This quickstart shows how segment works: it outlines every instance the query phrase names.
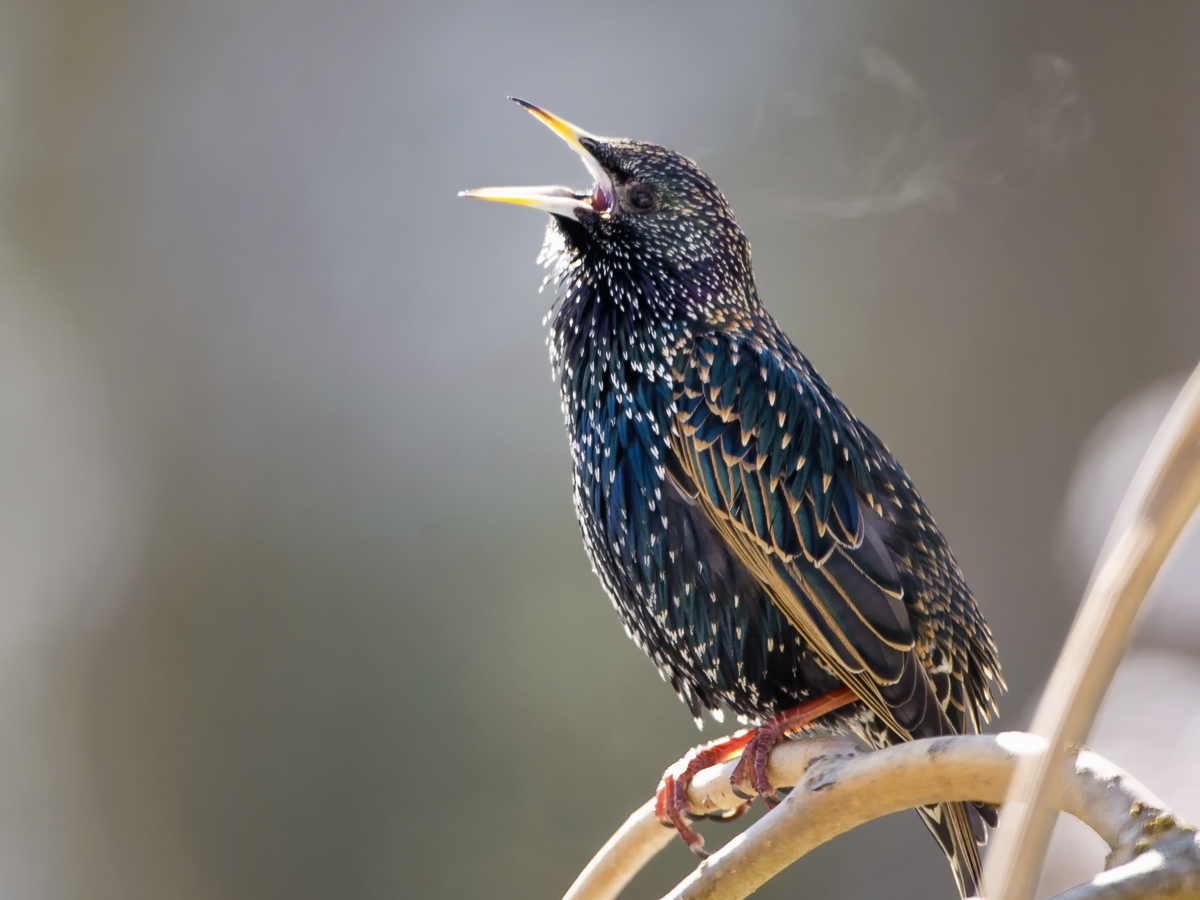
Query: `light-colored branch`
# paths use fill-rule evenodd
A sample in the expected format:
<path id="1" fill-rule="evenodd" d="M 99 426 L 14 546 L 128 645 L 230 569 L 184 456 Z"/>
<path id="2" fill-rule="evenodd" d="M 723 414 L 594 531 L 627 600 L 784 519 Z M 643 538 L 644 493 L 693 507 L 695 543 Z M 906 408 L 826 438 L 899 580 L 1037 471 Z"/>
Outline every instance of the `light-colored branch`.
<path id="1" fill-rule="evenodd" d="M 1125 651 L 1140 606 L 1169 551 L 1200 502 L 1200 366 L 1180 393 L 1151 445 L 1124 500 L 1079 611 L 1034 717 L 1032 732 L 1046 738 L 1054 752 L 1034 755 L 1022 762 L 1007 798 L 985 867 L 984 892 L 992 900 L 1032 900 L 1055 816 L 1048 799 L 1068 763 L 1062 750 L 1086 739 L 1100 704 Z"/>
<path id="2" fill-rule="evenodd" d="M 679 840 L 673 828 L 664 828 L 654 816 L 654 798 L 650 798 L 633 812 L 592 859 L 563 896 L 563 900 L 614 900 L 637 873 L 671 842 Z M 812 762 L 859 754 L 851 739 L 835 737 L 812 737 L 801 740 L 790 740 L 771 751 L 767 761 L 767 777 L 774 786 L 790 787 L 800 780 Z M 713 812 L 732 809 L 742 801 L 729 785 L 734 763 L 730 762 L 697 773 L 688 796 L 698 812 Z"/>
<path id="3" fill-rule="evenodd" d="M 1200 841 L 1195 833 L 1182 830 L 1163 840 L 1155 849 L 1145 852 L 1126 864 L 1107 870 L 1088 882 L 1076 886 L 1054 896 L 1051 900 L 1195 900 L 1200 897 Z"/>
<path id="4" fill-rule="evenodd" d="M 767 775 L 779 786 L 798 785 L 782 804 L 710 857 L 668 895 L 669 900 L 740 900 L 803 854 L 834 837 L 868 821 L 903 809 L 940 802 L 970 799 L 997 802 L 1003 798 L 1018 761 L 1043 752 L 1044 741 L 1019 733 L 926 739 L 862 755 L 849 740 L 830 737 L 807 738 L 782 744 L 772 752 Z M 1073 756 L 1074 768 L 1053 803 L 1090 826 L 1113 847 L 1109 865 L 1118 866 L 1166 846 L 1164 842 L 1182 835 L 1194 840 L 1195 833 L 1167 813 L 1160 801 L 1118 768 L 1085 750 Z M 654 818 L 652 800 L 635 812 L 589 864 L 563 900 L 613 900 L 626 884 L 675 835 Z M 710 811 L 733 808 L 739 801 L 728 785 L 733 761 L 701 772 L 688 795 L 697 808 Z M 1085 900 L 1093 895 L 1080 895 L 1070 900 Z"/>
<path id="5" fill-rule="evenodd" d="M 654 799 L 652 798 L 629 816 L 580 874 L 562 900 L 614 900 L 634 876 L 659 852 L 677 837 L 673 828 L 662 827 L 654 815 Z M 856 755 L 859 749 L 847 738 L 819 736 L 784 743 L 774 748 L 768 760 L 767 775 L 772 784 L 781 787 L 790 787 L 800 780 L 811 763 L 844 755 Z M 691 786 L 688 797 L 698 811 L 713 812 L 735 808 L 742 800 L 733 793 L 729 779 L 735 763 L 731 762 L 699 772 Z"/>

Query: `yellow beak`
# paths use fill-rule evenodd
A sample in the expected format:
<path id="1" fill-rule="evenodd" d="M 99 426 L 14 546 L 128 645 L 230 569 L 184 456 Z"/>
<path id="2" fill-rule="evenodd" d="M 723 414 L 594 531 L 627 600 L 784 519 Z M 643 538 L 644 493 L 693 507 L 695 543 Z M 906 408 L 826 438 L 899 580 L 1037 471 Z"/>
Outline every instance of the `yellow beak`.
<path id="1" fill-rule="evenodd" d="M 520 99 L 510 98 L 527 110 L 565 140 L 572 149 L 580 155 L 596 182 L 591 192 L 583 193 L 561 186 L 496 187 L 460 191 L 459 196 L 514 203 L 577 219 L 576 211 L 583 208 L 606 215 L 611 212 L 614 195 L 612 180 L 583 142 L 603 140 L 551 113 Z"/>

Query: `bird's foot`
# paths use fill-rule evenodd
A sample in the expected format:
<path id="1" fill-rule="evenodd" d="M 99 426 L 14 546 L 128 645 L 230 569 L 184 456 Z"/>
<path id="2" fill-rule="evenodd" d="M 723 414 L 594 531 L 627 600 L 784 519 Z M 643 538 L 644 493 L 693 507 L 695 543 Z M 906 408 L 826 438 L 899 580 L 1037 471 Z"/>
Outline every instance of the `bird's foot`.
<path id="1" fill-rule="evenodd" d="M 696 747 L 665 771 L 656 791 L 655 804 L 655 815 L 664 826 L 675 828 L 686 845 L 700 858 L 706 858 L 708 854 L 703 848 L 704 838 L 690 827 L 688 820 L 706 818 L 727 821 L 742 815 L 750 806 L 751 799 L 727 812 L 712 814 L 697 813 L 688 796 L 688 790 L 696 774 L 712 766 L 728 761 L 741 752 L 753 737 L 757 729 L 742 730 L 728 736 Z"/>
<path id="2" fill-rule="evenodd" d="M 842 706 L 855 701 L 858 697 L 848 688 L 843 687 L 771 717 L 758 727 L 741 730 L 731 735 L 696 747 L 664 772 L 656 791 L 655 815 L 664 826 L 675 828 L 686 845 L 699 857 L 705 858 L 704 838 L 690 827 L 689 820 L 704 818 L 722 821 L 735 819 L 747 811 L 756 793 L 770 806 L 778 804 L 779 798 L 766 775 L 767 762 L 771 751 L 787 734 Z M 688 797 L 688 790 L 694 778 L 699 772 L 732 759 L 740 754 L 740 759 L 731 777 L 732 789 L 746 801 L 732 810 L 712 814 L 698 813 Z"/>
<path id="3" fill-rule="evenodd" d="M 769 779 L 766 770 L 770 752 L 789 732 L 794 731 L 822 716 L 857 699 L 852 690 L 844 686 L 768 718 L 755 730 L 743 748 L 741 756 L 730 778 L 734 792 L 742 797 L 751 798 L 757 793 L 770 808 L 776 806 L 780 799 Z"/>
<path id="4" fill-rule="evenodd" d="M 729 778 L 735 794 L 750 801 L 758 794 L 771 809 L 781 801 L 766 773 L 767 760 L 772 749 L 784 738 L 785 730 L 780 720 L 787 712 L 771 717 L 755 730 L 754 734 L 743 750 L 737 765 Z"/>

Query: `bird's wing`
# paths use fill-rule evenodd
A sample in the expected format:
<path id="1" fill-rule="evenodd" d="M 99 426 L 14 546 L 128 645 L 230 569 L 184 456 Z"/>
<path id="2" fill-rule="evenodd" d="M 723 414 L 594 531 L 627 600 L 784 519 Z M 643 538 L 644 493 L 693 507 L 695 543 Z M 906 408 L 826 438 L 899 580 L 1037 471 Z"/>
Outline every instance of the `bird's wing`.
<path id="1" fill-rule="evenodd" d="M 900 738 L 941 727 L 925 718 L 941 716 L 941 710 L 927 709 L 933 693 L 914 650 L 915 640 L 895 559 L 884 541 L 889 528 L 872 484 L 879 461 L 857 425 L 812 386 L 798 367 L 781 362 L 777 352 L 756 342 L 714 335 L 698 338 L 690 351 L 676 357 L 674 380 L 675 418 L 668 469 L 676 482 L 702 508 L 744 564 L 765 584 L 772 599 L 827 665 Z"/>

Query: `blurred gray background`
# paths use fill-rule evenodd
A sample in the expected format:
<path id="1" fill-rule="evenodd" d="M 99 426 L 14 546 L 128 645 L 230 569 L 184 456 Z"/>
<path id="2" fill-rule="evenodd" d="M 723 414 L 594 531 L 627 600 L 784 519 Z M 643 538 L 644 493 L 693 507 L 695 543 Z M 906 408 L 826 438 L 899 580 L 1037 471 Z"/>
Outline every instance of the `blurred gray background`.
<path id="1" fill-rule="evenodd" d="M 503 97 L 522 95 L 596 132 L 653 139 L 696 157 L 725 190 L 752 242 L 761 296 L 844 399 L 900 456 L 939 519 L 995 631 L 1010 686 L 1000 727 L 1024 725 L 1083 586 L 1059 564 L 1066 489 L 1086 435 L 1122 397 L 1194 366 L 1200 345 L 1200 53 L 1200 7 L 1188 2 L 519 3 L 286 0 L 3 0 L 0 4 L 0 791 L 0 891 L 6 898 L 554 898 L 672 762 L 699 738 L 687 714 L 622 631 L 585 560 L 571 512 L 567 450 L 543 341 L 539 213 L 457 200 L 456 190 L 489 184 L 587 182 L 576 157 Z M 823 847 L 763 890 L 767 897 L 953 896 L 949 869 L 912 813 L 879 822 Z M 629 890 L 655 897 L 692 865 L 683 846 L 672 846 Z M 734 828 L 706 825 L 711 843 Z"/>

